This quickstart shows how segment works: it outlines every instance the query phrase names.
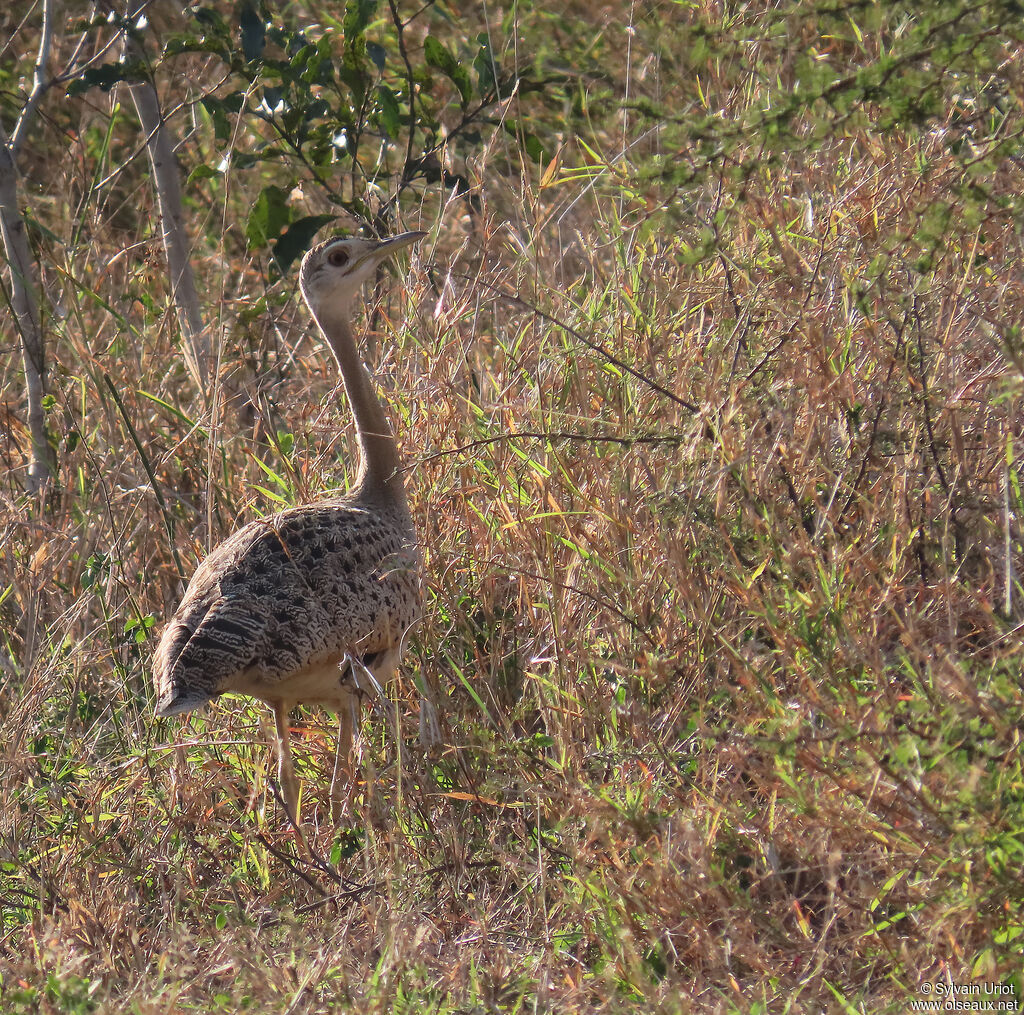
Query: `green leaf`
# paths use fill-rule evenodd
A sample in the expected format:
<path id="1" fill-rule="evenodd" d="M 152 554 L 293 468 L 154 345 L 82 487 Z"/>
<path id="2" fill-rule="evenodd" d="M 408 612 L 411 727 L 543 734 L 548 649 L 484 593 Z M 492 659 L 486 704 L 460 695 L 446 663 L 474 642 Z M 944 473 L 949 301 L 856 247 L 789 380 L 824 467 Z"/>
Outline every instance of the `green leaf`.
<path id="1" fill-rule="evenodd" d="M 374 64 L 377 66 L 378 70 L 383 72 L 386 63 L 387 53 L 384 47 L 374 42 L 368 42 L 366 48 L 367 54 Z"/>
<path id="2" fill-rule="evenodd" d="M 291 216 L 287 203 L 287 195 L 281 188 L 271 185 L 264 188 L 249 215 L 246 226 L 246 235 L 251 247 L 255 249 L 266 247 L 273 240 L 277 239 L 288 224 Z"/>
<path id="3" fill-rule="evenodd" d="M 207 439 L 208 435 L 199 427 L 196 422 L 176 406 L 156 395 L 142 389 L 138 389 L 137 394 L 147 399 L 160 406 L 172 415 L 178 419 L 189 428 L 195 427 L 198 433 L 203 439 Z"/>
<path id="4" fill-rule="evenodd" d="M 197 6 L 190 9 L 192 14 L 196 21 L 204 27 L 207 31 L 222 35 L 227 35 L 227 26 L 222 16 L 214 9 L 207 7 L 201 7 Z"/>
<path id="5" fill-rule="evenodd" d="M 278 449 L 283 457 L 289 457 L 292 453 L 295 442 L 294 435 L 287 431 L 278 431 L 277 435 Z"/>
<path id="6" fill-rule="evenodd" d="M 186 182 L 186 186 L 196 182 L 221 176 L 223 174 L 216 169 L 206 164 L 199 164 L 189 175 Z"/>
<path id="7" fill-rule="evenodd" d="M 343 57 L 343 64 L 350 72 L 360 70 L 364 66 L 367 47 L 365 39 L 365 30 L 377 6 L 377 0 L 348 0 L 343 21 L 343 30 L 345 47 Z M 369 82 L 367 81 L 361 85 L 359 101 L 361 101 Z"/>
<path id="8" fill-rule="evenodd" d="M 539 139 L 535 135 L 527 133 L 523 139 L 524 146 L 528 155 L 534 162 L 541 163 L 548 161 L 548 156 L 546 151 Z"/>
<path id="9" fill-rule="evenodd" d="M 467 105 L 472 95 L 472 87 L 468 73 L 436 37 L 428 35 L 424 42 L 424 53 L 427 64 L 438 69 L 451 79 L 459 90 L 463 106 Z"/>
<path id="10" fill-rule="evenodd" d="M 540 163 L 548 161 L 548 157 L 543 145 L 536 136 L 524 130 L 518 122 L 512 119 L 508 119 L 504 123 L 505 130 L 518 141 L 530 159 L 535 162 Z"/>
<path id="11" fill-rule="evenodd" d="M 289 506 L 289 501 L 283 495 L 264 486 L 257 483 L 252 483 L 252 488 L 261 493 L 274 503 L 283 506 Z"/>
<path id="12" fill-rule="evenodd" d="M 379 110 L 378 117 L 381 126 L 390 139 L 394 140 L 399 134 L 401 130 L 401 112 L 397 98 L 392 90 L 387 85 L 379 85 L 377 90 Z"/>
<path id="13" fill-rule="evenodd" d="M 477 38 L 480 48 L 473 65 L 478 79 L 478 94 L 481 99 L 486 99 L 495 89 L 496 85 L 494 73 L 494 61 L 487 34 L 482 32 Z"/>
<path id="14" fill-rule="evenodd" d="M 79 77 L 68 84 L 67 95 L 72 96 L 83 94 L 93 87 L 99 87 L 103 92 L 108 92 L 117 84 L 125 81 L 138 79 L 139 63 L 130 63 L 119 62 L 102 64 L 88 69 Z"/>
<path id="15" fill-rule="evenodd" d="M 369 24 L 378 4 L 378 0 L 348 0 L 343 21 L 343 28 L 346 44 L 357 35 L 362 35 Z"/>
<path id="16" fill-rule="evenodd" d="M 266 463 L 257 456 L 253 455 L 253 460 L 266 476 L 283 489 L 288 490 L 290 486 L 287 480 L 276 472 Z"/>
<path id="17" fill-rule="evenodd" d="M 203 53 L 214 53 L 221 56 L 226 62 L 230 62 L 231 57 L 230 50 L 221 42 L 216 39 L 198 39 L 191 36 L 178 34 L 168 38 L 163 47 L 163 54 L 165 58 L 190 52 Z"/>
<path id="18" fill-rule="evenodd" d="M 301 111 L 304 120 L 308 123 L 318 119 L 322 119 L 332 112 L 329 104 L 325 99 L 319 98 L 313 100 L 307 104 Z"/>
<path id="19" fill-rule="evenodd" d="M 201 99 L 201 103 L 211 119 L 217 139 L 221 141 L 229 141 L 233 133 L 232 121 L 227 116 L 227 112 L 238 112 L 241 107 L 241 103 L 235 108 L 235 100 L 237 95 L 245 102 L 239 93 L 234 93 L 223 99 L 218 99 L 211 96 L 205 96 Z"/>
<path id="20" fill-rule="evenodd" d="M 246 61 L 250 62 L 259 58 L 263 52 L 266 36 L 266 27 L 264 21 L 253 6 L 247 3 L 242 8 L 240 15 L 240 24 L 242 48 Z"/>
<path id="21" fill-rule="evenodd" d="M 335 216 L 327 215 L 315 215 L 301 218 L 292 223 L 282 234 L 273 248 L 274 260 L 282 273 L 286 272 L 293 262 L 304 254 L 318 231 L 325 225 L 335 220 Z"/>

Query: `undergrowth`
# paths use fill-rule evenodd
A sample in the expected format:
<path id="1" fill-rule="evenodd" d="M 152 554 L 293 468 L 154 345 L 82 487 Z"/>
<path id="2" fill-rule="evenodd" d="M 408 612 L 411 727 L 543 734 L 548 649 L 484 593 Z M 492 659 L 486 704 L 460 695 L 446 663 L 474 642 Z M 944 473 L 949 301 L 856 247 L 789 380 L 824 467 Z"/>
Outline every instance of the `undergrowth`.
<path id="1" fill-rule="evenodd" d="M 73 156 L 44 168 L 58 124 L 43 130 L 29 167 L 53 354 L 48 424 L 58 448 L 59 474 L 40 500 L 19 492 L 26 448 L 16 356 L 2 361 L 7 473 L 0 515 L 0 618 L 5 676 L 0 696 L 0 996 L 4 1012 L 811 1012 L 902 1012 L 928 983 L 998 983 L 1020 1000 L 1024 937 L 1020 538 L 1020 230 L 997 195 L 1023 192 L 1019 159 L 995 153 L 984 200 L 963 197 L 970 178 L 940 119 L 923 130 L 874 129 L 870 111 L 809 151 L 775 153 L 758 168 L 684 185 L 664 168 L 684 160 L 665 113 L 698 101 L 739 123 L 764 97 L 755 58 L 740 84 L 675 58 L 698 17 L 729 24 L 729 5 L 701 4 L 690 11 L 611 4 L 600 17 L 575 4 L 562 15 L 510 5 L 501 45 L 570 54 L 582 72 L 559 110 L 512 97 L 504 114 L 530 123 L 543 160 L 514 131 L 499 133 L 462 167 L 474 199 L 426 185 L 402 222 L 432 235 L 400 273 L 367 294 L 368 356 L 401 441 L 424 559 L 425 607 L 394 689 L 398 724 L 367 709 L 359 749 L 359 781 L 340 827 L 327 820 L 333 717 L 305 709 L 294 733 L 312 857 L 289 830 L 274 782 L 271 721 L 261 705 L 230 697 L 185 720 L 154 720 L 149 658 L 186 578 L 209 549 L 247 519 L 345 487 L 352 474 L 351 422 L 328 352 L 314 336 L 290 275 L 273 280 L 230 225 L 267 181 L 238 175 L 213 214 L 196 183 L 194 213 L 229 225 L 199 232 L 193 258 L 216 322 L 221 385 L 201 397 L 185 372 L 161 267 L 156 208 L 138 170 L 98 194 L 88 188 L 127 155 L 103 104 L 79 125 Z M 436 711 L 442 746 L 420 747 L 421 693 Z M 764 152 L 739 136 L 735 165 Z M 213 135 L 201 120 L 184 160 Z M 937 244 L 921 232 L 947 206 Z M 1020 131 L 1018 107 L 999 135 Z"/>

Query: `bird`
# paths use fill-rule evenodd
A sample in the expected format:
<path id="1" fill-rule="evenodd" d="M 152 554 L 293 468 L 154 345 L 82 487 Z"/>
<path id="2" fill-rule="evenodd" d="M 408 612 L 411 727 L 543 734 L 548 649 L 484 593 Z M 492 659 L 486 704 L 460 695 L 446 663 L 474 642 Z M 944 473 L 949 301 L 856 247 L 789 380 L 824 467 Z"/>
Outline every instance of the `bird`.
<path id="1" fill-rule="evenodd" d="M 214 548 L 198 566 L 175 613 L 163 631 L 153 661 L 157 717 L 184 714 L 229 691 L 269 702 L 275 714 L 279 788 L 291 822 L 300 828 L 299 789 L 290 748 L 289 712 L 297 703 L 320 704 L 338 712 L 338 750 L 331 790 L 332 812 L 340 812 L 338 761 L 343 758 L 349 771 L 354 726 L 358 723 L 362 694 L 388 683 L 400 663 L 405 635 L 421 614 L 420 553 L 406 494 L 402 461 L 388 418 L 360 356 L 351 326 L 352 306 L 365 282 L 387 258 L 427 235 L 413 230 L 387 238 L 335 237 L 314 246 L 301 261 L 299 284 L 303 299 L 336 360 L 354 420 L 359 452 L 358 470 L 349 494 L 291 508 L 248 523 Z"/>

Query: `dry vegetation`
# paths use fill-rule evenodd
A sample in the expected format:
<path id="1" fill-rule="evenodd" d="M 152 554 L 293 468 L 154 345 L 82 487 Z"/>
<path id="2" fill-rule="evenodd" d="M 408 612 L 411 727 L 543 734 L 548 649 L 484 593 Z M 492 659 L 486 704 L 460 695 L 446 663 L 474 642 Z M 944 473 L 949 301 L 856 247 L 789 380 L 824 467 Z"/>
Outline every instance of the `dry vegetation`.
<path id="1" fill-rule="evenodd" d="M 630 4 L 510 17 L 499 45 L 589 49 L 605 73 L 582 88 L 595 102 L 558 135 L 557 115 L 536 121 L 549 158 L 538 165 L 499 133 L 464 167 L 480 206 L 429 187 L 403 206 L 402 225 L 432 231 L 415 260 L 368 297 L 371 360 L 400 432 L 426 564 L 427 607 L 397 685 L 398 732 L 367 711 L 358 790 L 341 829 L 326 822 L 332 717 L 307 711 L 295 757 L 315 827 L 313 861 L 295 843 L 275 793 L 267 713 L 244 699 L 227 699 L 189 720 L 154 721 L 148 667 L 155 636 L 180 594 L 175 547 L 187 576 L 211 545 L 249 518 L 344 485 L 352 459 L 348 413 L 331 364 L 286 278 L 270 285 L 237 226 L 265 179 L 245 174 L 189 186 L 193 254 L 226 383 L 200 394 L 184 372 L 163 269 L 152 192 L 140 159 L 97 188 L 139 141 L 102 92 L 73 107 L 55 95 L 20 168 L 48 305 L 59 476 L 42 500 L 21 493 L 27 445 L 15 329 L 3 320 L 4 481 L 0 517 L 0 765 L 0 1004 L 5 1012 L 663 1011 L 668 1012 L 904 1012 L 922 980 L 1021 982 L 1024 785 L 1020 760 L 1020 361 L 1011 329 L 1022 310 L 1020 226 L 996 199 L 1024 190 L 1019 162 L 1000 159 L 981 212 L 958 208 L 954 195 L 969 173 L 944 132 L 857 129 L 765 164 L 741 183 L 721 174 L 684 190 L 660 186 L 657 166 L 685 161 L 670 128 L 621 105 L 642 96 L 681 112 L 702 95 L 707 109 L 738 118 L 760 102 L 756 78 L 683 75 L 671 55 L 690 19 L 726 17 L 712 0 L 695 11 L 653 7 L 630 31 Z M 421 687 L 435 702 L 444 746 L 428 754 L 416 742 Z M 167 93 L 217 78 L 200 56 L 177 62 Z M 954 206 L 926 266 L 912 240 L 949 200 Z M 187 165 L 215 156 L 203 121 L 181 152 Z M 3 54 L 34 52 L 31 17 Z M 308 213 L 330 210 L 309 190 Z"/>

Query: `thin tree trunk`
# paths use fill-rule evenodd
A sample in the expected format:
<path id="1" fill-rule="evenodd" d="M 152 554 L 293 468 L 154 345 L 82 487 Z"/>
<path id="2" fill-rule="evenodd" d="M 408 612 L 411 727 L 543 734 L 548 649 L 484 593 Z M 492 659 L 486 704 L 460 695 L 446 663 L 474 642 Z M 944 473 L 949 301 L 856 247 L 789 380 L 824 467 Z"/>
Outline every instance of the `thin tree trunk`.
<path id="1" fill-rule="evenodd" d="M 130 85 L 130 92 L 144 132 L 158 200 L 163 244 L 168 267 L 177 319 L 184 340 L 186 365 L 200 389 L 200 396 L 205 399 L 209 392 L 210 360 L 210 337 L 205 325 L 189 256 L 189 244 L 183 211 L 180 174 L 170 135 L 160 109 L 158 96 L 152 82 L 147 81 Z M 141 49 L 132 37 L 125 32 L 125 58 L 130 61 L 141 60 Z"/>
<path id="2" fill-rule="evenodd" d="M 22 344 L 28 411 L 28 421 L 31 443 L 31 453 L 26 488 L 36 495 L 55 471 L 55 457 L 47 437 L 43 401 L 46 391 L 46 368 L 45 345 L 34 279 L 34 266 L 23 219 L 18 203 L 18 177 L 8 136 L 0 123 L 0 232 L 10 271 L 11 306 Z"/>

